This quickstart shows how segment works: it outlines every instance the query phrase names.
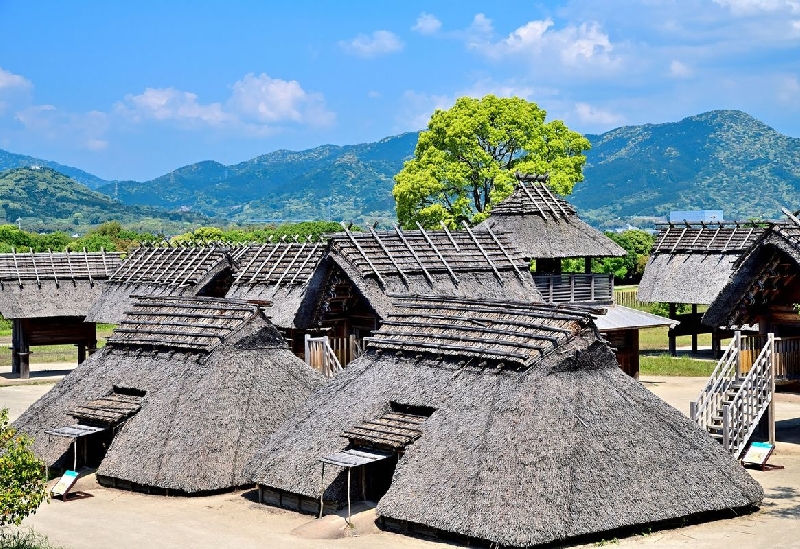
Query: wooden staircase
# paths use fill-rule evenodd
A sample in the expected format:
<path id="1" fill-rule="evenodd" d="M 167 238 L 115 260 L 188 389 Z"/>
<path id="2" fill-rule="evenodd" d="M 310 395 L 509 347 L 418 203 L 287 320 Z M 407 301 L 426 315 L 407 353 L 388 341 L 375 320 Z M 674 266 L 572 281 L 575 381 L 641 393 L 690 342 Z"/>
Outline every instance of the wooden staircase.
<path id="1" fill-rule="evenodd" d="M 776 359 L 774 334 L 768 334 L 766 343 L 748 370 L 743 373 L 742 362 L 743 338 L 737 331 L 697 400 L 690 404 L 690 417 L 723 445 L 736 459 L 742 454 L 765 412 L 769 413 L 769 433 L 770 443 L 774 444 L 774 412 L 773 399 L 775 388 L 775 369 Z"/>

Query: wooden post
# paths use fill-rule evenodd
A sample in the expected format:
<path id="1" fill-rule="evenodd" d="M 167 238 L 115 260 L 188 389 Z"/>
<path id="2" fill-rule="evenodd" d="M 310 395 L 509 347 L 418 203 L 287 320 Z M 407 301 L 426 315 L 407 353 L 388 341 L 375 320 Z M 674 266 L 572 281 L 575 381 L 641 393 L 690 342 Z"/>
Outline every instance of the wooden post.
<path id="1" fill-rule="evenodd" d="M 322 476 L 321 489 L 320 502 L 319 513 L 318 518 L 322 518 L 323 514 L 324 505 L 323 500 L 325 488 L 324 484 L 324 480 L 325 462 L 322 462 Z"/>
<path id="2" fill-rule="evenodd" d="M 775 364 L 775 346 L 774 333 L 769 333 L 768 337 L 770 348 L 770 403 L 768 409 L 768 421 L 769 443 L 774 446 L 776 442 L 775 408 L 775 375 L 776 371 Z"/>
<path id="3" fill-rule="evenodd" d="M 741 377 L 741 333 L 738 329 L 734 334 L 735 342 L 735 349 L 737 354 L 736 359 L 736 375 L 737 379 Z"/>
<path id="4" fill-rule="evenodd" d="M 366 464 L 365 464 L 361 466 L 361 476 L 362 496 L 362 500 L 365 501 L 367 500 L 366 495 Z"/>
<path id="5" fill-rule="evenodd" d="M 79 365 L 80 364 L 83 363 L 86 359 L 87 354 L 86 351 L 86 344 L 84 343 L 79 343 L 78 345 L 77 343 L 78 353 L 77 361 Z"/>
<path id="6" fill-rule="evenodd" d="M 258 501 L 259 503 L 263 503 L 263 486 L 260 484 L 257 485 Z"/>
<path id="7" fill-rule="evenodd" d="M 592 258 L 590 257 L 585 257 L 584 260 L 584 271 L 587 275 L 592 273 Z"/>
<path id="8" fill-rule="evenodd" d="M 696 331 L 697 327 L 695 327 L 691 336 L 692 354 L 695 355 L 698 353 L 698 335 Z M 692 324 L 694 325 L 697 318 L 697 305 L 692 303 Z M 697 323 L 699 326 L 699 321 Z"/>
<path id="9" fill-rule="evenodd" d="M 73 471 L 77 471 L 77 437 L 73 439 L 73 450 L 74 456 Z"/>
<path id="10" fill-rule="evenodd" d="M 30 373 L 29 358 L 30 352 L 18 352 L 19 362 L 19 379 L 30 379 Z"/>
<path id="11" fill-rule="evenodd" d="M 669 345 L 669 349 L 670 355 L 674 357 L 677 356 L 676 336 L 671 328 L 668 333 Z M 675 319 L 676 315 L 676 303 L 669 303 L 669 319 Z"/>
<path id="12" fill-rule="evenodd" d="M 697 401 L 691 401 L 690 404 L 690 419 L 695 422 L 697 421 Z"/>
<path id="13" fill-rule="evenodd" d="M 347 522 L 349 526 L 351 523 L 351 498 L 350 494 L 351 486 L 351 467 L 348 467 L 347 482 L 347 489 L 348 511 L 348 517 Z"/>
<path id="14" fill-rule="evenodd" d="M 730 432 L 730 406 L 726 404 L 723 404 L 723 420 L 722 424 L 723 428 L 723 446 L 726 452 L 730 452 L 730 440 L 729 436 Z"/>

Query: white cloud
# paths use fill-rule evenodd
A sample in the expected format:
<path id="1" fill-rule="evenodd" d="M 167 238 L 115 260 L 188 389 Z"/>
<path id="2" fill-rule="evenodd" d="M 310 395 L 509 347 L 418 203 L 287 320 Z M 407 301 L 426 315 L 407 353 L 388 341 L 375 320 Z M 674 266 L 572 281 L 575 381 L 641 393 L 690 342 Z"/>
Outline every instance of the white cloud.
<path id="1" fill-rule="evenodd" d="M 1 68 L 0 69 L 0 90 L 7 89 L 28 89 L 33 87 L 31 82 L 27 79 L 20 75 L 14 74 Z"/>
<path id="2" fill-rule="evenodd" d="M 92 111 L 80 113 L 68 112 L 57 109 L 54 105 L 45 104 L 31 106 L 17 111 L 14 118 L 39 139 L 55 142 L 62 142 L 71 147 L 96 151 L 105 149 L 109 144 L 104 137 L 108 130 L 109 122 L 107 114 L 99 111 Z"/>
<path id="3" fill-rule="evenodd" d="M 373 32 L 371 36 L 360 34 L 353 39 L 348 41 L 340 41 L 339 44 L 345 51 L 354 55 L 365 58 L 374 58 L 378 56 L 403 50 L 404 44 L 397 35 L 389 31 L 381 30 Z"/>
<path id="4" fill-rule="evenodd" d="M 677 60 L 672 60 L 670 64 L 669 74 L 674 77 L 679 78 L 686 78 L 692 75 L 692 71 L 690 67 L 682 62 Z"/>
<path id="5" fill-rule="evenodd" d="M 784 76 L 777 82 L 777 98 L 780 103 L 792 107 L 800 107 L 800 82 L 797 76 Z"/>
<path id="6" fill-rule="evenodd" d="M 800 13 L 800 1 L 796 0 L 713 0 L 716 4 L 729 9 L 734 15 L 744 15 L 762 12 L 788 11 L 792 13 Z"/>
<path id="7" fill-rule="evenodd" d="M 607 110 L 602 110 L 587 103 L 580 102 L 575 104 L 574 110 L 579 120 L 584 123 L 589 124 L 594 124 L 606 126 L 623 124 L 625 120 L 624 116 Z"/>
<path id="8" fill-rule="evenodd" d="M 318 93 L 305 91 L 296 79 L 290 81 L 272 78 L 266 74 L 256 75 L 251 72 L 233 84 L 231 97 L 225 102 L 200 103 L 196 94 L 171 88 L 147 88 L 142 94 L 125 96 L 124 100 L 115 105 L 115 112 L 136 123 L 148 120 L 164 122 L 171 121 L 188 126 L 199 125 L 224 128 L 234 128 L 257 134 L 269 133 L 286 124 L 300 124 L 314 126 L 326 126 L 335 122 L 335 114 L 325 108 L 324 97 Z"/>
<path id="9" fill-rule="evenodd" d="M 375 90 L 371 90 L 367 93 L 367 97 L 374 99 L 379 98 L 383 95 L 379 92 Z"/>
<path id="10" fill-rule="evenodd" d="M 401 101 L 401 108 L 399 114 L 396 118 L 397 123 L 395 127 L 396 131 L 415 131 L 426 128 L 431 116 L 435 110 L 440 109 L 444 110 L 452 107 L 455 102 L 455 97 L 447 95 L 439 95 L 416 92 L 412 90 L 408 90 L 403 93 Z"/>
<path id="11" fill-rule="evenodd" d="M 418 17 L 415 25 L 410 29 L 421 34 L 428 35 L 436 33 L 441 28 L 442 24 L 440 20 L 436 16 L 423 12 Z"/>

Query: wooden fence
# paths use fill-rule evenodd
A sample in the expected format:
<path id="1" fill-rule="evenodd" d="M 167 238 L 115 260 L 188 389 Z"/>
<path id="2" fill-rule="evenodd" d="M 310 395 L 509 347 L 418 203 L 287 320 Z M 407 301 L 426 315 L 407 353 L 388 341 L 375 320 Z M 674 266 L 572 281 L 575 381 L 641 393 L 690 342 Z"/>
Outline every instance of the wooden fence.
<path id="1" fill-rule="evenodd" d="M 638 300 L 638 288 L 632 288 L 630 289 L 614 289 L 614 302 L 618 305 L 627 307 L 640 309 L 649 307 L 650 304 L 643 303 Z"/>

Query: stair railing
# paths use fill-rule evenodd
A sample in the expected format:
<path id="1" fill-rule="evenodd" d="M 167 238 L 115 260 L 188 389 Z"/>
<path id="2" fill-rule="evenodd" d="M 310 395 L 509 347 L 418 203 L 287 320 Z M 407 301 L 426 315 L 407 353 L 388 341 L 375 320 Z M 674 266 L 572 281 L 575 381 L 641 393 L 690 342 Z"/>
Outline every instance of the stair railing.
<path id="1" fill-rule="evenodd" d="M 725 398 L 725 394 L 738 378 L 740 341 L 740 332 L 737 331 L 723 354 L 705 386 L 696 400 L 690 403 L 690 418 L 706 431 L 713 424 L 713 416 L 717 414 Z"/>
<path id="2" fill-rule="evenodd" d="M 305 361 L 308 365 L 317 370 L 325 377 L 332 377 L 342 371 L 342 367 L 334 351 L 330 346 L 327 335 L 315 338 L 306 333 L 305 340 Z"/>
<path id="3" fill-rule="evenodd" d="M 774 335 L 770 333 L 767 338 L 767 342 L 743 380 L 733 399 L 722 406 L 722 446 L 736 458 L 739 457 L 759 423 L 760 419 L 768 408 L 773 397 L 774 389 L 774 368 L 775 344 Z"/>

